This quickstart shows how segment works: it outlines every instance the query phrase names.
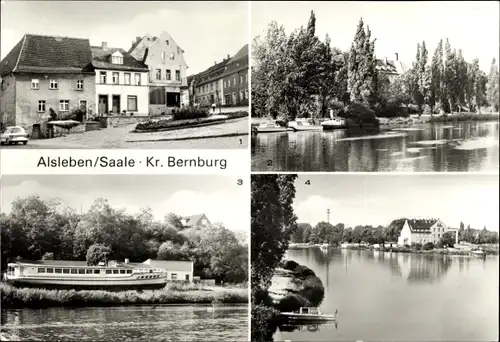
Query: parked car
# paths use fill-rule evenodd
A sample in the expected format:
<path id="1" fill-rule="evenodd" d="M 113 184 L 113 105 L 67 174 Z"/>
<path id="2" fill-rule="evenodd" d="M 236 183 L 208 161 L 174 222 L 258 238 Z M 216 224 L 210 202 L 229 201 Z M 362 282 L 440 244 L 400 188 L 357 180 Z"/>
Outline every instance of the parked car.
<path id="1" fill-rule="evenodd" d="M 6 127 L 5 131 L 0 135 L 0 142 L 2 145 L 5 144 L 9 144 L 22 142 L 25 146 L 28 142 L 29 138 L 29 136 L 23 128 L 19 126 L 9 126 L 11 127 Z"/>

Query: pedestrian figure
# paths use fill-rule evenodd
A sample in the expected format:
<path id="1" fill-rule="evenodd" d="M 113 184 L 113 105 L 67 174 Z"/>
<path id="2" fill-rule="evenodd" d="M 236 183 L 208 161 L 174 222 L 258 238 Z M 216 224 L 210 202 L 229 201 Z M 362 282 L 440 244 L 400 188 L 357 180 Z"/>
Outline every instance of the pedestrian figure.
<path id="1" fill-rule="evenodd" d="M 216 108 L 216 104 L 214 103 L 212 103 L 213 114 L 214 113 L 215 113 Z"/>

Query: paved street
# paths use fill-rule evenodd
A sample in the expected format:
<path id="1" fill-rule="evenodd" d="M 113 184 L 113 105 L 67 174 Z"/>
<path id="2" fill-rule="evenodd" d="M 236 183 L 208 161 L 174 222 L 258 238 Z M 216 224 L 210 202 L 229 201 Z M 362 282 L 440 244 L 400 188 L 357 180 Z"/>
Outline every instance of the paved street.
<path id="1" fill-rule="evenodd" d="M 171 131 L 148 133 L 133 133 L 136 124 L 119 127 L 87 132 L 79 134 L 74 134 L 63 137 L 48 139 L 30 140 L 28 145 L 20 145 L 2 146 L 2 148 L 33 149 L 55 149 L 59 148 L 74 149 L 86 148 L 87 149 L 110 148 L 145 149 L 236 149 L 248 147 L 248 118 L 242 118 L 224 123 L 210 126 L 188 128 Z"/>

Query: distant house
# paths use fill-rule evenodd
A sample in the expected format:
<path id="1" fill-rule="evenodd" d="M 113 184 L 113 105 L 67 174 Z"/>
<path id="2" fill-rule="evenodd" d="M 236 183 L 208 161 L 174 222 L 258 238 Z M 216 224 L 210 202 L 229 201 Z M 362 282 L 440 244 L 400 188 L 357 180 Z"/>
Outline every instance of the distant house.
<path id="1" fill-rule="evenodd" d="M 97 111 L 101 116 L 110 113 L 114 115 L 118 115 L 124 111 L 128 114 L 135 114 L 148 115 L 149 110 L 148 67 L 140 61 L 138 61 L 122 49 L 108 47 L 106 42 L 103 42 L 101 46 L 92 46 L 92 64 L 95 68 L 96 88 L 95 101 L 97 104 Z"/>
<path id="2" fill-rule="evenodd" d="M 23 37 L 0 63 L 1 88 L 0 93 L 0 120 L 3 126 L 18 125 L 23 127 L 31 133 L 35 125 L 39 126 L 42 122 L 46 122 L 50 117 L 50 108 L 57 114 L 66 114 L 75 109 L 81 109 L 87 112 L 95 111 L 95 75 L 92 63 L 92 57 L 89 40 L 77 38 L 28 34 Z"/>
<path id="3" fill-rule="evenodd" d="M 414 243 L 424 244 L 430 242 L 435 244 L 439 242 L 445 232 L 455 232 L 456 238 L 456 242 L 458 242 L 458 230 L 454 228 L 451 228 L 446 225 L 439 219 L 407 219 L 404 223 L 398 238 L 398 245 L 410 245 Z"/>
<path id="4" fill-rule="evenodd" d="M 128 52 L 131 56 L 147 65 L 149 69 L 149 110 L 150 114 L 156 114 L 169 113 L 181 107 L 181 105 L 187 105 L 184 100 L 188 97 L 187 70 L 188 67 L 184 58 L 184 51 L 167 32 L 162 32 L 158 37 L 154 37 L 148 34 L 142 37 L 137 37 Z"/>
<path id="5" fill-rule="evenodd" d="M 399 54 L 395 52 L 395 59 L 393 60 L 388 59 L 387 57 L 383 59 L 376 59 L 376 70 L 380 73 L 387 76 L 389 81 L 392 82 L 395 77 L 402 74 L 408 70 L 407 66 L 399 60 Z"/>
<path id="6" fill-rule="evenodd" d="M 197 227 L 206 227 L 210 225 L 211 223 L 205 214 L 199 214 L 197 215 L 182 217 L 181 221 L 184 226 L 188 228 Z"/>

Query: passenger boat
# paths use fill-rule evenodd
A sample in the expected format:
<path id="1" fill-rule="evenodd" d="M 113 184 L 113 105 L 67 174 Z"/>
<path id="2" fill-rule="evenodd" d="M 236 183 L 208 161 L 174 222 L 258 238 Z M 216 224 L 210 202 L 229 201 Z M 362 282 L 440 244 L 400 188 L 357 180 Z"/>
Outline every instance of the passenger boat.
<path id="1" fill-rule="evenodd" d="M 97 266 L 87 266 L 85 262 L 71 261 L 55 261 L 45 260 L 43 261 L 28 261 L 12 263 L 8 263 L 8 268 L 4 275 L 5 281 L 13 286 L 22 287 L 80 289 L 126 290 L 159 289 L 164 288 L 167 282 L 167 272 L 161 269 L 152 268 L 142 264 L 138 267 L 125 263 L 112 263 L 112 265 L 105 265 L 102 263 Z"/>
<path id="2" fill-rule="evenodd" d="M 284 132 L 288 131 L 287 130 L 287 127 L 279 125 L 277 122 L 264 122 L 255 128 L 256 132 L 261 133 Z"/>
<path id="3" fill-rule="evenodd" d="M 344 128 L 346 127 L 346 123 L 344 118 L 336 117 L 332 117 L 331 119 L 321 122 L 321 126 L 322 126 L 324 130 L 333 129 Z"/>
<path id="4" fill-rule="evenodd" d="M 297 119 L 294 121 L 290 121 L 288 124 L 289 129 L 293 130 L 294 131 L 308 131 L 321 130 L 322 126 L 315 125 L 310 121 L 306 119 Z"/>
<path id="5" fill-rule="evenodd" d="M 323 314 L 318 308 L 314 307 L 301 307 L 298 311 L 292 312 L 281 312 L 281 318 L 290 321 L 305 321 L 309 322 L 314 321 L 331 321 L 335 320 L 338 312 L 337 309 L 334 315 Z"/>

